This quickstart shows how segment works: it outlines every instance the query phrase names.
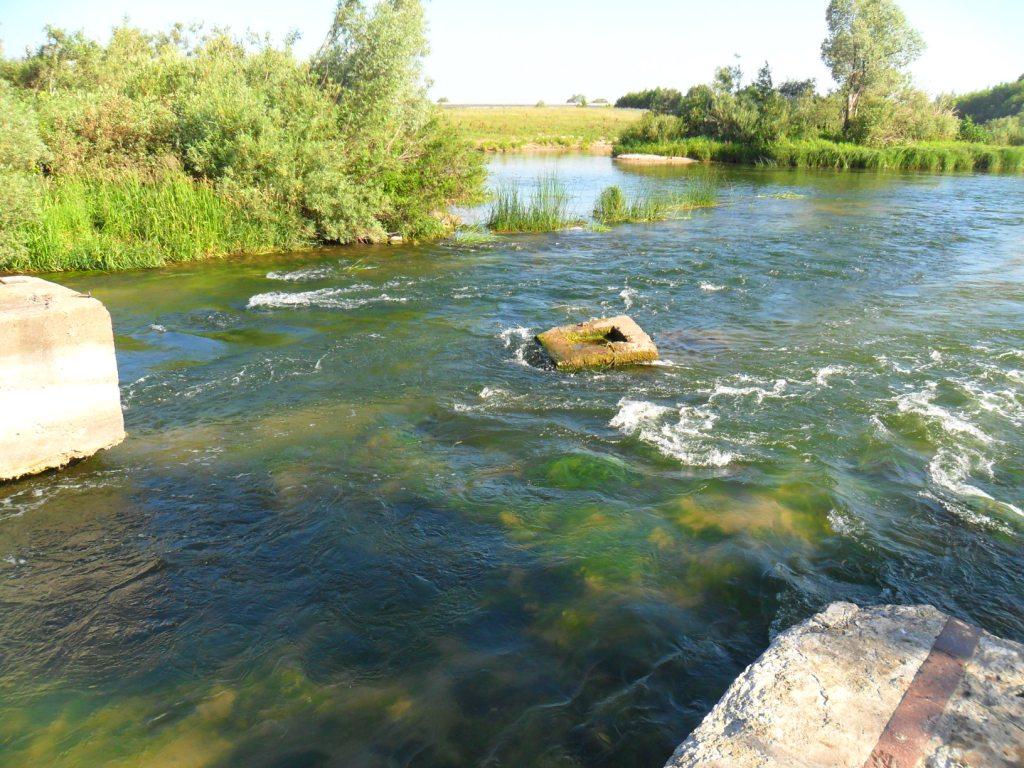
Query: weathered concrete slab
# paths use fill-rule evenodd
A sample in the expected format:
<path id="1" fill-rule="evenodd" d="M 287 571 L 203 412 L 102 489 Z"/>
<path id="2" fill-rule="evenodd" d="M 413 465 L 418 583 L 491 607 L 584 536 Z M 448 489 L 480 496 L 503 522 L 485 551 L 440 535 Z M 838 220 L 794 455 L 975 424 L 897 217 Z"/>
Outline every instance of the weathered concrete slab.
<path id="1" fill-rule="evenodd" d="M 885 606 L 866 608 L 836 602 L 824 612 L 778 636 L 766 652 L 737 678 L 718 704 L 671 758 L 667 768 L 1020 768 L 1024 763 L 1024 646 L 994 636 L 944 615 L 931 606 Z"/>
<path id="2" fill-rule="evenodd" d="M 627 164 L 650 165 L 686 165 L 700 162 L 692 158 L 679 156 L 668 156 L 651 154 L 635 153 L 626 153 L 615 156 L 613 160 Z"/>
<path id="3" fill-rule="evenodd" d="M 540 334 L 536 337 L 560 370 L 578 370 L 587 368 L 631 365 L 658 360 L 658 350 L 649 336 L 629 316 L 621 315 L 609 318 L 596 319 L 583 323 L 555 328 Z"/>
<path id="4" fill-rule="evenodd" d="M 125 437 L 120 401 L 112 328 L 109 314 L 100 301 L 37 277 L 0 277 L 0 482 L 58 467 L 120 443 Z"/>

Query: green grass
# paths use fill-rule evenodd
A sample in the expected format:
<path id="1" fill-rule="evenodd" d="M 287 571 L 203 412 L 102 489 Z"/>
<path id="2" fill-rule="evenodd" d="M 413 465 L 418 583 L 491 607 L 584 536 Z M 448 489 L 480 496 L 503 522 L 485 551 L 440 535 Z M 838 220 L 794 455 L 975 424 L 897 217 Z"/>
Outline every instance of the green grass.
<path id="1" fill-rule="evenodd" d="M 579 220 L 570 217 L 568 211 L 570 197 L 564 186 L 557 178 L 549 176 L 538 179 L 528 198 L 518 185 L 506 184 L 496 190 L 486 226 L 497 233 L 534 233 L 555 231 L 581 224 Z"/>
<path id="2" fill-rule="evenodd" d="M 0 261 L 0 270 L 40 272 L 89 269 L 116 270 L 148 267 L 239 253 L 264 251 L 301 245 L 301 223 L 260 220 L 207 187 L 182 177 L 159 183 L 144 183 L 137 180 L 106 181 L 73 179 L 46 183 L 36 216 L 21 223 L 14 234 L 23 245 L 19 251 L 9 252 Z"/>
<path id="3" fill-rule="evenodd" d="M 908 170 L 938 172 L 979 171 L 1010 173 L 1024 172 L 1024 147 L 997 146 L 962 142 L 922 142 L 913 144 L 876 147 L 822 140 L 782 141 L 763 147 L 697 137 L 660 143 L 629 142 L 616 144 L 613 153 L 638 152 L 671 156 L 687 156 L 698 160 L 783 167 L 882 170 Z"/>
<path id="4" fill-rule="evenodd" d="M 481 245 L 490 243 L 496 240 L 497 236 L 492 232 L 481 226 L 477 225 L 461 227 L 452 234 L 452 239 L 457 242 L 464 245 Z"/>
<path id="5" fill-rule="evenodd" d="M 719 191 L 718 181 L 711 174 L 692 179 L 683 197 L 684 206 L 688 208 L 697 208 L 712 207 L 718 205 Z"/>
<path id="6" fill-rule="evenodd" d="M 713 179 L 705 178 L 693 181 L 685 192 L 672 194 L 644 191 L 635 196 L 629 197 L 617 186 L 611 186 L 604 189 L 598 199 L 594 211 L 594 219 L 599 225 L 608 226 L 615 224 L 652 222 L 663 221 L 682 211 L 714 206 L 718 200 L 717 186 Z"/>
<path id="7" fill-rule="evenodd" d="M 516 106 L 449 106 L 444 109 L 444 115 L 481 149 L 495 152 L 537 149 L 588 149 L 609 144 L 624 130 L 638 121 L 644 113 L 640 110 L 599 107 L 554 106 L 550 107 Z"/>

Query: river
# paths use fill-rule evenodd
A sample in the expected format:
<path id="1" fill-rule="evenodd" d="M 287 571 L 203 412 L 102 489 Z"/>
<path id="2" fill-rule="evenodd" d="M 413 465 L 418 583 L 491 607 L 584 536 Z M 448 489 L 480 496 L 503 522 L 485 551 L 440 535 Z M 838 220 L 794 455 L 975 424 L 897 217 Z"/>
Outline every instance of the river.
<path id="1" fill-rule="evenodd" d="M 119 447 L 68 469 L 0 487 L 0 763 L 6 766 L 659 766 L 774 634 L 834 601 L 929 603 L 1013 640 L 1024 638 L 1024 180 L 993 175 L 936 176 L 722 168 L 721 206 L 666 223 L 499 238 L 491 243 L 346 248 L 209 262 L 134 273 L 54 276 L 101 299 L 113 315 L 128 439 Z M 663 365 L 568 375 L 547 368 L 531 337 L 551 326 L 626 312 L 659 344 Z M 682 189 L 704 168 L 619 169 L 608 158 L 567 155 L 492 160 L 491 184 L 557 172 L 585 213 L 603 187 Z"/>

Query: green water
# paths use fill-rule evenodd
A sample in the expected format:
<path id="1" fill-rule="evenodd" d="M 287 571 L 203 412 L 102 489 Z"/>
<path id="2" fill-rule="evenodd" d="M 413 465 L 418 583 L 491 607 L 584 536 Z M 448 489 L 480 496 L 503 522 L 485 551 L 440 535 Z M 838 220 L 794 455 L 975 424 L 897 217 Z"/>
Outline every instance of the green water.
<path id="1" fill-rule="evenodd" d="M 1007 637 L 1024 641 L 1024 180 L 994 176 L 946 177 L 721 170 L 722 206 L 662 224 L 503 238 L 483 245 L 335 249 L 128 274 L 59 277 L 105 301 L 115 323 L 128 441 L 88 462 L 0 488 L 0 766 L 659 766 L 773 635 L 835 600 L 932 604 Z M 530 336 L 551 326 L 627 310 L 656 339 L 666 364 L 633 370 L 565 375 L 546 367 Z M 499 159 L 491 180 L 528 180 L 555 169 L 585 212 L 603 186 L 683 188 L 697 170 L 624 171 L 604 157 Z"/>

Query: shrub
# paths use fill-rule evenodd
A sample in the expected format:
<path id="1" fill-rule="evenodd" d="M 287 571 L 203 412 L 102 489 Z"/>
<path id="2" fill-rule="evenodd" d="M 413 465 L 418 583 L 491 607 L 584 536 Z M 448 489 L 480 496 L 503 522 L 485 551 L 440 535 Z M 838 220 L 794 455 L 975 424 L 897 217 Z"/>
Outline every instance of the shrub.
<path id="1" fill-rule="evenodd" d="M 990 135 L 984 128 L 976 124 L 970 116 L 966 116 L 960 123 L 958 137 L 962 141 L 977 143 L 983 143 L 990 140 Z"/>
<path id="2" fill-rule="evenodd" d="M 1021 116 L 1013 117 L 1004 117 L 992 120 L 984 124 L 984 129 L 991 138 L 992 144 L 1014 146 L 1024 146 L 1024 112 Z"/>
<path id="3" fill-rule="evenodd" d="M 233 220 L 244 210 L 243 224 L 195 230 L 196 248 L 159 239 L 170 235 L 148 226 L 100 230 L 106 242 L 139 236 L 143 241 L 112 246 L 118 253 L 143 252 L 149 242 L 158 260 L 300 243 L 378 241 L 396 232 L 412 238 L 442 235 L 453 226 L 447 211 L 453 202 L 474 200 L 482 191 L 483 158 L 455 133 L 428 98 L 420 67 L 425 48 L 422 8 L 416 0 L 382 0 L 369 10 L 357 1 L 342 0 L 326 42 L 311 62 L 298 61 L 288 45 L 278 49 L 265 41 L 241 42 L 222 32 L 192 37 L 178 27 L 165 34 L 148 34 L 129 27 L 116 28 L 106 45 L 50 28 L 46 43 L 22 61 L 4 61 L 3 71 L 13 84 L 0 87 L 0 168 L 26 173 L 43 168 L 52 174 L 41 211 L 53 227 L 63 223 L 81 236 L 80 219 L 57 211 L 81 210 L 78 191 L 89 190 L 111 196 L 119 189 L 123 204 L 147 211 L 164 204 L 174 216 L 192 210 L 201 219 L 216 208 L 216 220 Z M 47 269 L 59 268 L 48 249 L 55 237 L 30 237 L 27 246 Z M 8 194 L 38 201 L 38 187 L 22 179 Z M 99 263 L 78 253 L 68 263 Z M 10 210 L 23 211 L 30 226 L 29 207 L 11 204 Z M 192 183 L 197 188 L 190 198 L 181 185 Z M 267 238 L 259 247 L 251 239 L 258 235 Z M 136 264 L 135 256 L 113 261 Z M 23 268 L 33 268 L 32 253 Z"/>

